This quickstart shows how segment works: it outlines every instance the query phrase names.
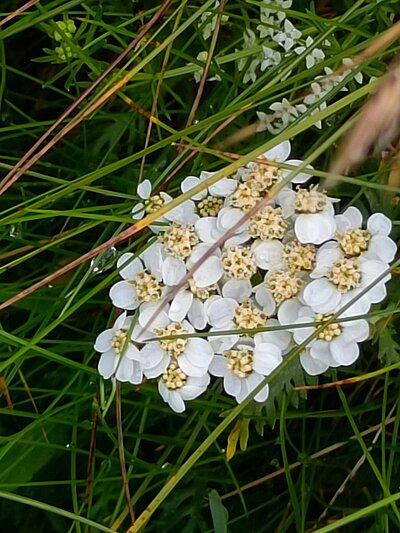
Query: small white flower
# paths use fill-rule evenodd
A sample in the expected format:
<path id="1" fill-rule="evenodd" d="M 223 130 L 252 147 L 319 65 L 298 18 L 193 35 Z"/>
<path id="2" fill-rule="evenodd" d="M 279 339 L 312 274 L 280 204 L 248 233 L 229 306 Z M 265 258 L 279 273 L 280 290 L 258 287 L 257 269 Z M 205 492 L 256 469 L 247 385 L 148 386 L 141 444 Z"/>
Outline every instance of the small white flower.
<path id="1" fill-rule="evenodd" d="M 343 65 L 348 66 L 350 69 L 353 68 L 354 64 L 353 60 L 350 58 L 343 58 L 342 61 Z M 359 84 L 362 84 L 363 80 L 363 76 L 362 72 L 358 72 L 354 77 L 355 81 Z M 346 76 L 352 71 L 350 70 L 347 71 L 347 70 L 343 73 L 345 77 Z"/>
<path id="2" fill-rule="evenodd" d="M 285 19 L 284 24 L 284 30 L 278 33 L 273 36 L 273 40 L 277 43 L 284 48 L 285 52 L 287 52 L 293 47 L 295 43 L 302 35 L 301 31 L 297 30 L 291 22 L 287 19 Z"/>
<path id="3" fill-rule="evenodd" d="M 194 78 L 197 84 L 198 83 L 199 83 L 203 74 L 204 70 L 204 69 L 196 65 L 196 70 L 194 73 Z M 206 63 L 206 62 L 208 58 L 208 53 L 207 51 L 203 51 L 198 54 L 196 58 L 199 62 Z M 217 74 L 218 75 L 212 76 L 207 78 L 207 81 L 221 81 L 221 77 Z M 193 63 L 189 63 L 188 65 L 193 65 Z"/>
<path id="4" fill-rule="evenodd" d="M 120 275 L 123 279 L 112 286 L 110 290 L 110 298 L 114 306 L 127 310 L 134 310 L 140 305 L 145 302 L 155 302 L 159 301 L 163 293 L 164 284 L 162 283 L 163 277 L 163 264 L 165 257 L 162 247 L 159 243 L 153 243 L 140 257 L 136 257 L 131 253 L 125 253 L 117 260 L 117 267 L 120 268 Z"/>
<path id="5" fill-rule="evenodd" d="M 309 375 L 314 375 L 324 373 L 329 367 L 348 366 L 354 363 L 357 359 L 359 355 L 359 350 L 358 343 L 367 339 L 369 335 L 369 326 L 367 321 L 363 319 L 339 322 L 333 322 L 320 332 L 317 337 L 310 341 L 307 346 L 307 350 L 300 354 L 300 360 L 303 367 Z M 315 313 L 309 307 L 301 307 L 299 311 L 297 319 L 292 323 L 295 325 L 305 324 L 309 323 L 309 326 L 293 328 L 293 337 L 296 343 L 300 345 L 320 327 L 323 322 L 331 318 L 330 316 Z"/>
<path id="6" fill-rule="evenodd" d="M 325 97 L 326 93 L 318 82 L 313 82 L 311 85 L 311 93 L 306 96 L 303 101 L 304 105 L 312 106 L 317 103 L 320 102 L 318 107 L 315 108 L 310 114 L 313 115 L 321 111 L 327 107 L 326 101 L 321 101 Z M 322 129 L 322 124 L 320 120 L 315 123 L 316 128 Z"/>
<path id="7" fill-rule="evenodd" d="M 329 197 L 325 194 L 318 191 L 314 188 L 308 189 L 300 189 L 296 191 L 285 189 L 278 194 L 277 203 L 281 206 L 284 217 L 293 217 L 295 234 L 300 243 L 307 244 L 320 244 L 331 239 L 335 235 L 336 225 L 333 203 L 338 200 Z"/>
<path id="8" fill-rule="evenodd" d="M 205 189 L 199 193 L 193 195 L 191 200 L 198 201 L 204 200 L 208 195 L 224 198 L 228 196 L 234 192 L 237 186 L 237 180 L 231 178 L 223 177 L 214 184 Z M 217 172 L 210 172 L 202 171 L 199 177 L 193 176 L 189 176 L 184 179 L 181 184 L 181 189 L 183 193 L 189 192 L 192 189 L 212 176 Z"/>
<path id="9" fill-rule="evenodd" d="M 265 46 L 262 47 L 263 53 L 263 60 L 261 64 L 261 70 L 262 72 L 266 70 L 266 69 L 277 65 L 281 62 L 282 58 L 282 54 L 278 51 Z"/>
<path id="10" fill-rule="evenodd" d="M 145 180 L 137 186 L 137 194 L 144 201 L 136 204 L 132 210 L 132 218 L 137 219 L 142 219 L 145 215 L 157 212 L 162 207 L 172 201 L 171 196 L 166 193 L 161 191 L 160 194 L 152 195 L 152 185 L 149 180 Z M 175 222 L 192 224 L 198 219 L 198 215 L 195 212 L 195 204 L 191 200 L 187 200 L 160 217 L 157 221 L 163 223 L 171 221 Z M 163 228 L 161 226 L 156 226 L 152 225 L 151 229 L 156 232 Z"/>
<path id="11" fill-rule="evenodd" d="M 188 321 L 176 322 L 171 321 L 168 315 L 168 311 L 159 311 L 158 306 L 150 305 L 140 311 L 138 322 L 133 331 L 133 336 L 141 343 L 145 338 L 160 337 L 160 340 L 154 340 L 146 342 L 140 353 L 142 358 L 142 365 L 144 373 L 147 378 L 154 378 L 159 377 L 173 360 L 177 360 L 179 367 L 188 377 L 201 377 L 206 374 L 213 355 L 213 351 L 208 341 L 201 338 L 187 338 L 178 336 L 194 332 L 194 328 Z M 157 315 L 149 326 L 149 330 L 142 331 L 157 310 Z M 177 337 L 172 339 L 162 339 L 170 336 Z"/>
<path id="12" fill-rule="evenodd" d="M 321 49 L 315 48 L 310 51 L 310 53 L 306 55 L 306 66 L 308 70 L 323 60 L 325 56 L 324 52 Z M 303 52 L 312 47 L 314 41 L 311 36 L 307 37 L 307 38 L 304 46 L 295 47 L 294 51 L 300 56 Z"/>
<path id="13" fill-rule="evenodd" d="M 94 346 L 94 349 L 102 354 L 99 361 L 98 368 L 99 372 L 106 380 L 114 376 L 119 381 L 124 382 L 129 381 L 134 384 L 138 384 L 142 382 L 143 378 L 143 372 L 140 363 L 140 351 L 130 342 L 132 339 L 132 334 L 129 335 L 129 330 L 131 326 L 132 317 L 127 317 L 127 313 L 123 313 L 115 322 L 113 327 L 104 331 L 97 336 Z"/>
<path id="14" fill-rule="evenodd" d="M 214 12 L 206 11 L 201 16 L 199 25 L 201 28 L 202 35 L 205 41 L 210 38 L 215 28 L 218 14 Z M 222 15 L 221 20 L 221 25 L 229 20 L 229 16 L 226 15 Z M 215 12 L 217 11 L 221 3 L 217 0 L 214 5 Z"/>
<path id="15" fill-rule="evenodd" d="M 208 373 L 198 377 L 189 376 L 181 369 L 177 360 L 173 360 L 164 371 L 158 382 L 158 391 L 162 398 L 175 412 L 180 413 L 185 411 L 185 401 L 192 400 L 201 395 L 207 388 L 210 381 L 210 377 Z"/>
<path id="16" fill-rule="evenodd" d="M 199 219 L 195 224 L 195 228 L 202 242 L 209 244 L 213 244 L 219 240 L 230 229 L 243 218 L 244 214 L 241 209 L 229 207 L 224 207 L 219 212 L 217 217 L 204 217 Z M 250 238 L 250 237 L 247 231 L 248 223 L 244 223 L 236 230 L 235 234 L 226 241 L 226 246 L 233 244 L 241 244 L 247 242 Z"/>
<path id="17" fill-rule="evenodd" d="M 276 344 L 265 342 L 260 342 L 262 339 L 255 338 L 253 343 L 248 344 L 240 342 L 233 348 L 223 352 L 223 355 L 215 355 L 211 363 L 209 371 L 213 375 L 223 378 L 224 388 L 228 395 L 234 396 L 238 403 L 242 402 L 263 380 L 265 376 L 269 375 L 282 361 L 281 349 Z M 258 402 L 265 402 L 268 396 L 269 389 L 266 384 L 254 397 L 254 400 Z"/>

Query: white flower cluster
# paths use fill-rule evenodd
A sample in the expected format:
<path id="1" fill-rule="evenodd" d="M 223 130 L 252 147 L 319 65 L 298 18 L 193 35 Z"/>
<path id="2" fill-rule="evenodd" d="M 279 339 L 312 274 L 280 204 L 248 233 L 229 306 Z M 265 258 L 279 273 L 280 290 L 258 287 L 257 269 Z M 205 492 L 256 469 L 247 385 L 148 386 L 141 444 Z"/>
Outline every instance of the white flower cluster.
<path id="1" fill-rule="evenodd" d="M 388 267 L 396 252 L 396 244 L 390 239 L 391 221 L 381 213 L 372 214 L 364 227 L 360 210 L 350 206 L 343 214 L 335 214 L 334 205 L 337 201 L 329 197 L 316 186 L 306 186 L 311 174 L 301 173 L 266 206 L 253 215 L 220 247 L 213 251 L 178 291 L 177 286 L 195 263 L 276 184 L 288 175 L 288 170 L 280 170 L 274 162 L 297 166 L 301 161 L 289 159 L 291 144 L 285 141 L 247 166 L 239 169 L 236 175 L 224 178 L 171 211 L 154 224 L 155 239 L 141 254 L 124 253 L 118 260 L 120 280 L 110 288 L 110 297 L 113 305 L 124 311 L 112 328 L 100 333 L 94 347 L 101 355 L 98 368 L 103 377 L 139 384 L 145 379 L 157 379 L 160 396 L 177 412 L 185 411 L 185 401 L 196 398 L 207 389 L 211 376 L 222 378 L 225 391 L 240 403 L 270 374 L 294 346 L 301 344 L 327 320 L 327 325 L 302 351 L 300 359 L 305 371 L 312 375 L 321 374 L 331 367 L 353 364 L 359 354 L 358 344 L 369 336 L 368 322 L 363 318 L 342 321 L 331 318 L 359 294 L 358 300 L 339 315 L 341 319 L 366 314 L 372 304 L 380 302 L 386 297 L 385 285 L 390 276 L 377 280 Z M 146 181 L 139 186 L 138 194 L 144 201 L 133 210 L 134 219 L 153 212 L 172 199 L 167 193 L 152 194 L 150 182 Z M 211 175 L 203 171 L 199 177 L 191 176 L 184 179 L 181 186 L 183 192 L 189 191 Z M 263 402 L 268 398 L 268 386 L 264 386 L 254 397 L 254 401 Z M 375 280 L 373 288 L 364 294 L 360 293 Z"/>
<path id="2" fill-rule="evenodd" d="M 263 4 L 260 8 L 260 23 L 256 28 L 258 35 L 248 27 L 244 32 L 242 50 L 258 50 L 261 46 L 261 51 L 254 53 L 250 59 L 244 57 L 238 61 L 238 71 L 244 71 L 243 83 L 256 82 L 258 70 L 264 72 L 277 66 L 286 60 L 305 53 L 305 68 L 310 69 L 322 62 L 326 56 L 324 51 L 316 46 L 314 40 L 310 35 L 304 40 L 302 34 L 286 16 L 286 12 L 292 5 L 292 0 L 263 0 Z M 341 74 L 333 74 L 332 68 L 324 67 L 324 76 L 317 76 L 315 81 L 311 84 L 311 91 L 298 103 L 292 104 L 285 98 L 270 105 L 269 109 L 273 113 L 257 112 L 259 123 L 257 131 L 267 130 L 272 134 L 276 135 L 285 129 L 289 124 L 297 119 L 306 112 L 309 107 L 313 107 L 311 114 L 315 114 L 326 108 L 326 98 L 330 92 L 346 78 L 351 72 L 352 62 L 348 57 L 341 61 L 346 68 Z M 363 80 L 362 73 L 357 73 L 354 77 L 357 83 L 361 84 Z M 329 49 L 330 43 L 326 39 L 324 43 L 325 51 Z M 314 123 L 318 128 L 322 128 L 321 121 Z M 292 71 L 288 71 L 285 77 L 289 77 Z M 341 91 L 347 91 L 347 87 L 343 86 Z"/>

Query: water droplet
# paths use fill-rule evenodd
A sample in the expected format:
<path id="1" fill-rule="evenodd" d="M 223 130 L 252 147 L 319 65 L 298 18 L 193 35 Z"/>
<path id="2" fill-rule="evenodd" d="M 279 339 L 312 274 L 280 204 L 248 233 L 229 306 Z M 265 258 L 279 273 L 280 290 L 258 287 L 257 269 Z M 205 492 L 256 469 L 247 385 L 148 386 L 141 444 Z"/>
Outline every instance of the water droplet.
<path id="1" fill-rule="evenodd" d="M 111 247 L 100 254 L 91 261 L 91 267 L 93 274 L 98 274 L 110 269 L 114 266 L 116 256 L 117 252 L 115 247 Z"/>

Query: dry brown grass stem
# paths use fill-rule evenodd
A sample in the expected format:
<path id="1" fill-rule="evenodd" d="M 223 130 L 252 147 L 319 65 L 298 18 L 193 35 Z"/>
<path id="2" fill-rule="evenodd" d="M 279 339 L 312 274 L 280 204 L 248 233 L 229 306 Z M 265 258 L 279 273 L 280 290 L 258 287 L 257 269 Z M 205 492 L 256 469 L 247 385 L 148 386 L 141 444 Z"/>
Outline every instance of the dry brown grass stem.
<path id="1" fill-rule="evenodd" d="M 11 13 L 7 16 L 0 20 L 0 27 L 1 27 L 10 21 L 14 18 L 39 2 L 41 0 L 30 0 L 27 2 L 22 6 L 18 8 Z"/>
<path id="2" fill-rule="evenodd" d="M 148 22 L 144 25 L 135 38 L 127 47 L 105 70 L 76 100 L 74 100 L 52 125 L 26 153 L 3 179 L 0 183 L 0 194 L 2 194 L 10 187 L 35 163 L 51 148 L 69 132 L 89 116 L 107 100 L 111 96 L 124 86 L 129 76 L 125 76 L 120 80 L 110 89 L 100 96 L 94 103 L 78 114 L 58 133 L 41 149 L 37 151 L 43 143 L 72 112 L 87 98 L 114 69 L 138 44 L 163 15 L 169 6 L 172 0 L 164 0 L 160 7 L 154 14 Z"/>

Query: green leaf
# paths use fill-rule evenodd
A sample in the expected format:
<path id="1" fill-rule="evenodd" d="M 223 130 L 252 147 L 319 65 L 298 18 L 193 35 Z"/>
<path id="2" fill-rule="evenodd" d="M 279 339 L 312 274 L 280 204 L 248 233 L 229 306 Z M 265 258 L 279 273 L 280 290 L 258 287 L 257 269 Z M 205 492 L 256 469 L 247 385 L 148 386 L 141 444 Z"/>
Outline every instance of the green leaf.
<path id="1" fill-rule="evenodd" d="M 213 522 L 214 532 L 217 533 L 227 533 L 228 510 L 222 504 L 220 496 L 216 490 L 211 490 L 209 494 L 209 503 Z"/>

